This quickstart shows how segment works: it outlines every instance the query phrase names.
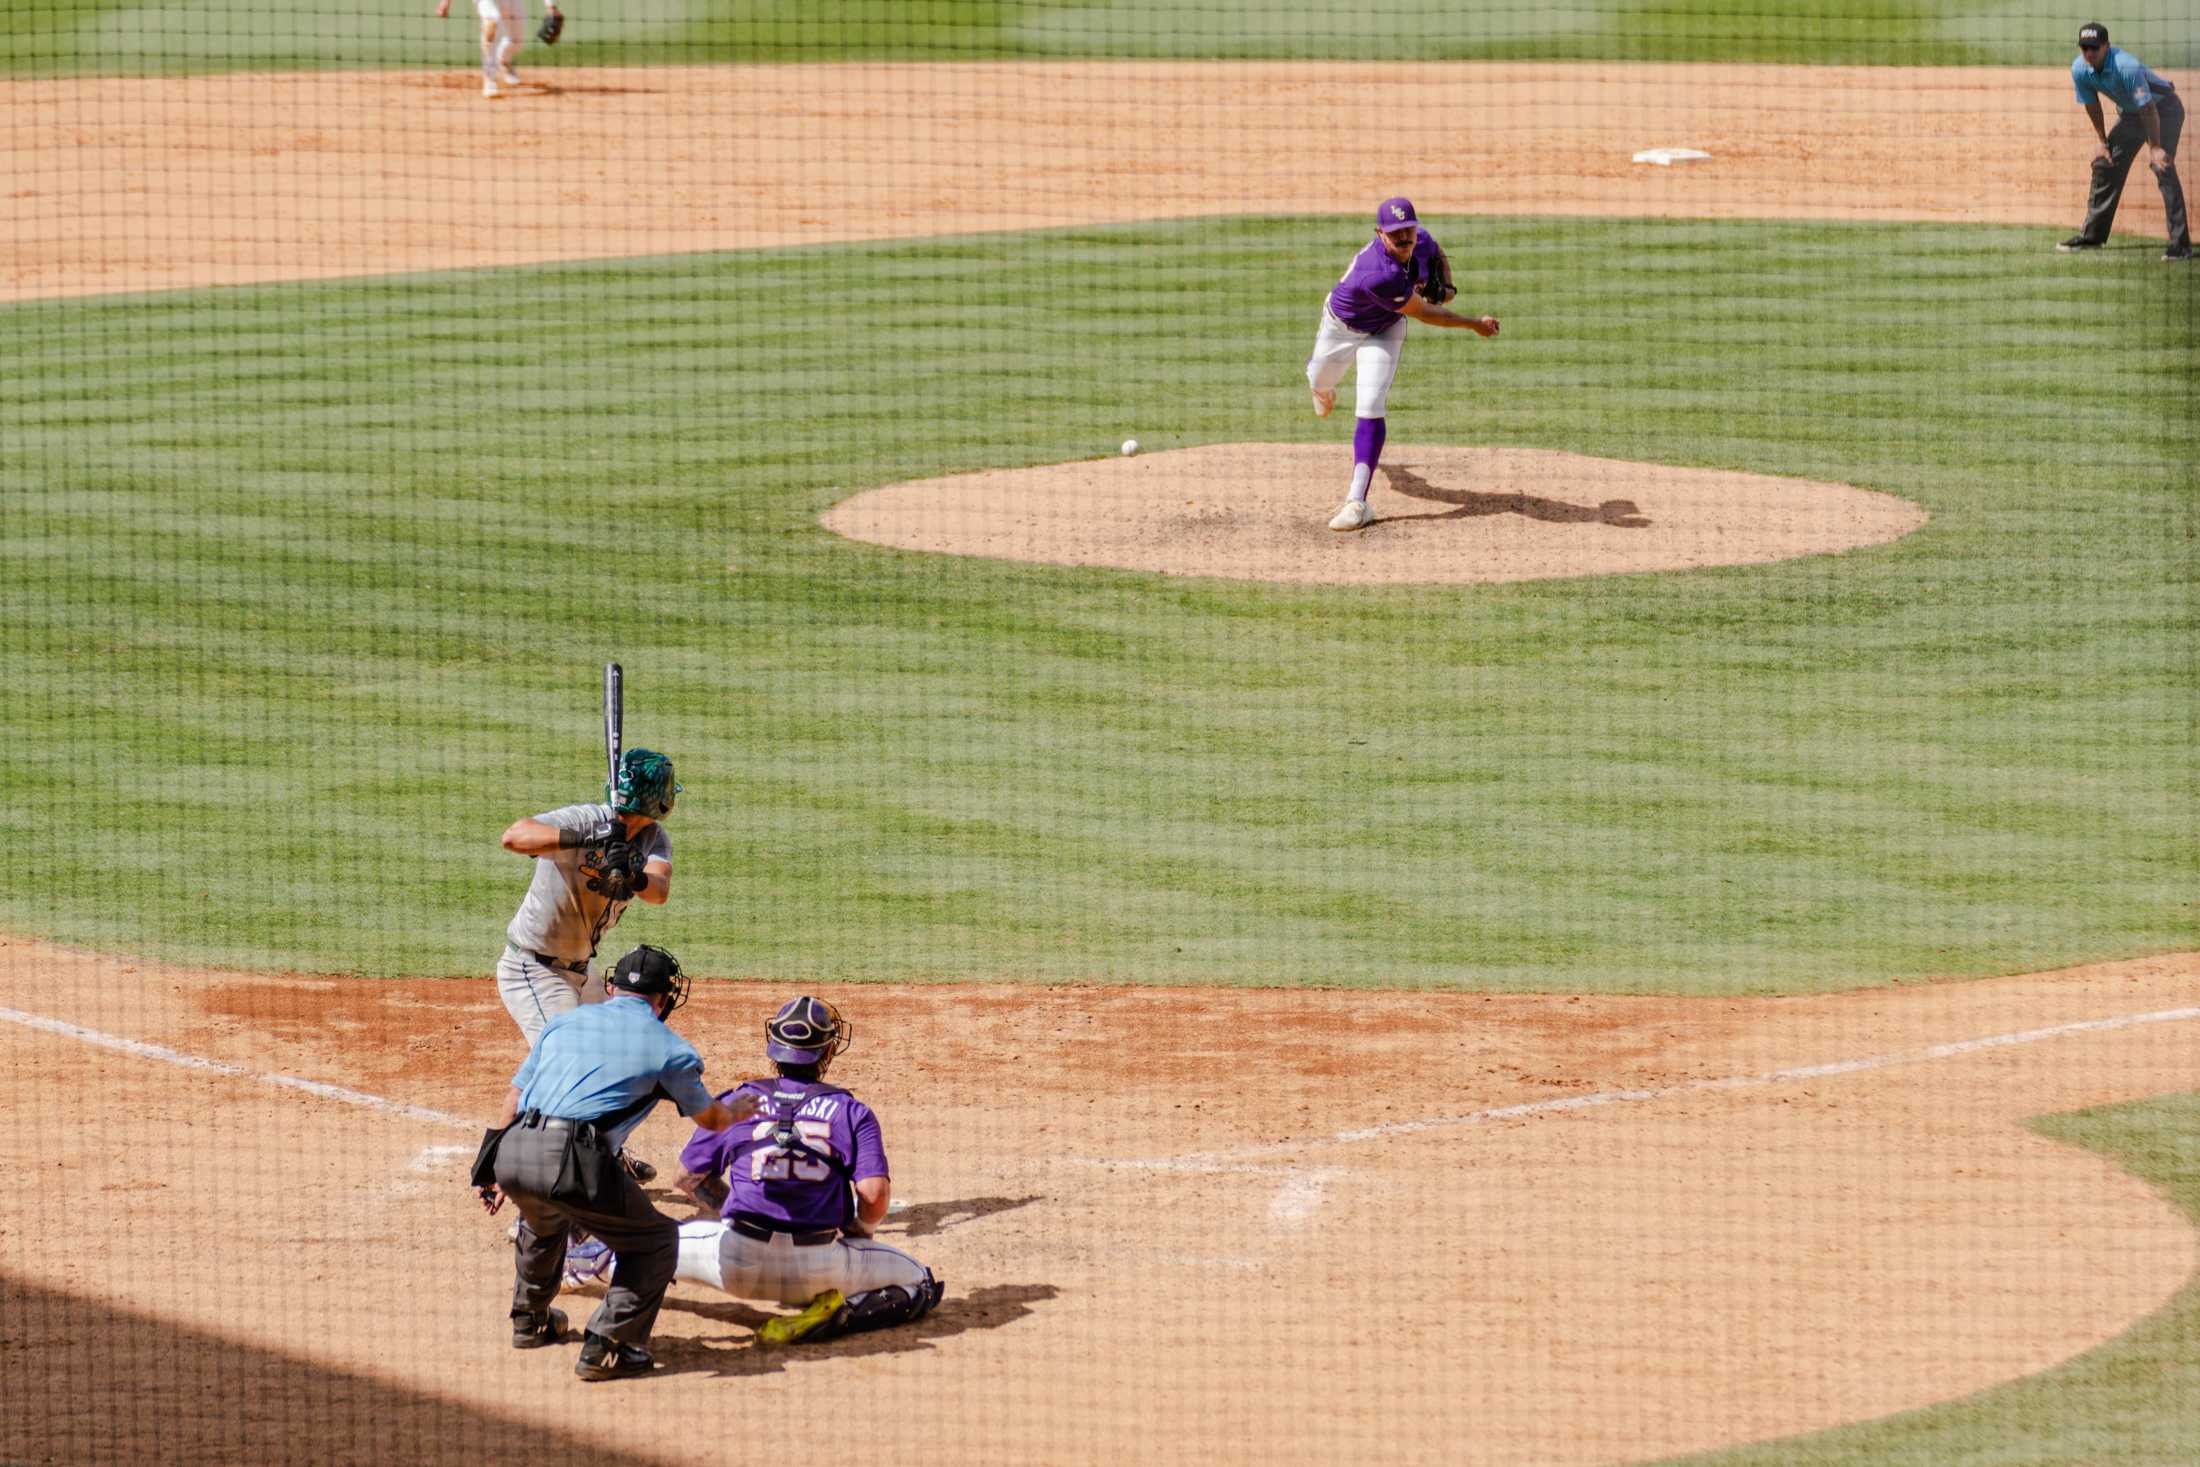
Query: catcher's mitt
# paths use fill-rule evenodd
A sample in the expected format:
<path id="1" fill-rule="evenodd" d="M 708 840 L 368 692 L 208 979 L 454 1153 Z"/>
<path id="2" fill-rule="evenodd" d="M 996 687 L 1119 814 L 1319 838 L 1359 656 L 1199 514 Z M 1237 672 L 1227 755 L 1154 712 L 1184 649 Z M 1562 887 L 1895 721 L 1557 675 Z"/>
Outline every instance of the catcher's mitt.
<path id="1" fill-rule="evenodd" d="M 1428 265 L 1428 277 L 1421 287 L 1421 293 L 1426 301 L 1440 305 L 1447 303 L 1457 295 L 1447 257 L 1440 246 L 1433 246 L 1433 253 Z"/>
<path id="2" fill-rule="evenodd" d="M 539 41 L 546 45 L 555 45 L 561 36 L 565 21 L 561 12 L 553 9 L 547 13 L 536 34 Z"/>

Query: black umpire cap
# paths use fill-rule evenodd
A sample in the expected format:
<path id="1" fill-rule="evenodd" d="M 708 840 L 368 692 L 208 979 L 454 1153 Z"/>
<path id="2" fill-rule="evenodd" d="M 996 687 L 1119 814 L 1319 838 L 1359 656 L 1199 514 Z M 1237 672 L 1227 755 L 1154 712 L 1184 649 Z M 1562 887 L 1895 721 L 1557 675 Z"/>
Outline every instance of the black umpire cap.
<path id="1" fill-rule="evenodd" d="M 689 985 L 677 960 L 667 950 L 645 944 L 635 948 L 617 960 L 606 980 L 607 988 L 648 997 L 670 995 L 673 1000 L 667 1014 L 687 1002 Z"/>
<path id="2" fill-rule="evenodd" d="M 2078 43 L 2081 48 L 2097 45 L 2106 45 L 2109 38 L 2108 30 L 2101 22 L 2091 21 L 2080 27 L 2078 34 Z"/>

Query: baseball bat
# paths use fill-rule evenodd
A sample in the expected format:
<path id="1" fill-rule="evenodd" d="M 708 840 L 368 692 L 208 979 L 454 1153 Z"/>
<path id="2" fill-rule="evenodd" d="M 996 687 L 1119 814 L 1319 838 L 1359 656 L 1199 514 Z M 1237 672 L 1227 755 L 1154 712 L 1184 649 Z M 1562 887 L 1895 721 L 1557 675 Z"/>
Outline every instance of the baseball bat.
<path id="1" fill-rule="evenodd" d="M 618 662 L 609 662 L 604 667 L 603 698 L 604 740 L 607 765 L 607 789 L 615 793 L 619 764 L 623 749 L 623 670 Z"/>

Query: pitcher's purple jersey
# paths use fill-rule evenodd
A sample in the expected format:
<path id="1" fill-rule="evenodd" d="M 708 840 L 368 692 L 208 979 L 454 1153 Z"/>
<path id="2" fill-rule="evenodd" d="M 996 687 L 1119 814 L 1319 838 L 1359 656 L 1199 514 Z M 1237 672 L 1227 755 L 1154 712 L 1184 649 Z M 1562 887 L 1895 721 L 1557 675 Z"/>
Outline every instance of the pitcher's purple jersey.
<path id="1" fill-rule="evenodd" d="M 1384 332 L 1401 319 L 1406 301 L 1414 291 L 1429 280 L 1437 245 L 1432 235 L 1422 229 L 1409 262 L 1401 264 L 1388 253 L 1380 240 L 1370 239 L 1329 295 L 1329 309 L 1339 322 L 1353 331 L 1368 333 Z"/>
<path id="2" fill-rule="evenodd" d="M 749 1081 L 717 1098 L 729 1104 L 744 1091 L 758 1095 L 764 1105 L 755 1118 L 715 1133 L 699 1129 L 680 1155 L 687 1172 L 703 1175 L 726 1174 L 730 1191 L 722 1215 L 750 1214 L 797 1232 L 840 1227 L 849 1217 L 848 1187 L 851 1182 L 890 1174 L 877 1120 L 869 1108 L 846 1091 L 829 1084 L 784 1079 Z M 846 1178 L 819 1159 L 775 1144 L 776 1118 L 791 1115 L 802 1145 L 833 1158 L 846 1170 Z"/>

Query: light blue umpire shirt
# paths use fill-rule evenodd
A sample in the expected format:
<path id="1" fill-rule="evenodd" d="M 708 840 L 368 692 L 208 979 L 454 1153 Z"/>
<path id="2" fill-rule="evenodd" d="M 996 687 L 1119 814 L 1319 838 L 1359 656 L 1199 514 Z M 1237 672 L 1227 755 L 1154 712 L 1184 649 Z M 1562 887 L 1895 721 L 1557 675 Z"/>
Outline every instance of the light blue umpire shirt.
<path id="1" fill-rule="evenodd" d="M 588 1121 L 616 1112 L 661 1086 L 684 1115 L 692 1117 L 709 1108 L 714 1099 L 702 1082 L 703 1061 L 696 1049 L 657 1018 L 648 999 L 623 993 L 596 1004 L 586 1004 L 553 1017 L 511 1081 L 520 1094 L 520 1114 L 534 1109 L 549 1117 Z M 652 1105 L 605 1138 L 615 1151 L 648 1114 Z"/>
<path id="2" fill-rule="evenodd" d="M 2115 101 L 2121 114 L 2134 112 L 2146 106 L 2158 92 L 2174 94 L 2175 87 L 2152 71 L 2136 58 L 2114 46 L 2107 46 L 2101 64 L 2097 69 L 2081 54 L 2073 60 L 2072 74 L 2077 101 L 2082 105 L 2094 102 L 2103 94 Z"/>

